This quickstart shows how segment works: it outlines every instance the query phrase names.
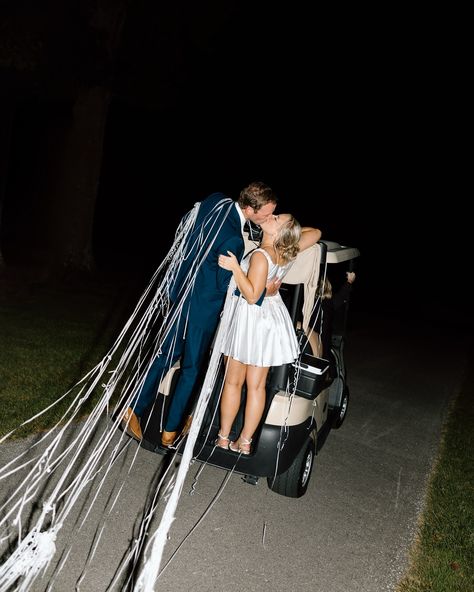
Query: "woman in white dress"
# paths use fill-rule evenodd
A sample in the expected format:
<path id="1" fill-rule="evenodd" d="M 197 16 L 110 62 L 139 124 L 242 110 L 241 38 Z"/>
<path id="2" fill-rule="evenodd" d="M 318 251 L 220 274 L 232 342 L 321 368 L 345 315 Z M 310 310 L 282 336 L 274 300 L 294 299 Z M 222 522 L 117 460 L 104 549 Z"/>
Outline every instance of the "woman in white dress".
<path id="1" fill-rule="evenodd" d="M 293 362 L 299 356 L 299 347 L 292 321 L 279 292 L 272 296 L 265 296 L 265 285 L 272 280 L 281 280 L 291 266 L 298 252 L 315 244 L 321 238 L 321 232 L 314 228 L 303 228 L 290 214 L 270 215 L 267 221 L 261 224 L 263 235 L 260 247 L 253 251 L 239 263 L 232 253 L 219 256 L 219 266 L 233 273 L 228 295 L 224 309 L 221 326 L 225 331 L 221 351 L 228 358 L 226 376 L 222 396 L 220 414 L 220 430 L 215 445 L 246 455 L 250 454 L 253 435 L 261 419 L 265 404 L 265 386 L 269 367 Z M 230 442 L 229 435 L 240 405 L 242 387 L 245 380 L 247 387 L 247 396 L 244 423 L 240 436 L 235 442 Z"/>

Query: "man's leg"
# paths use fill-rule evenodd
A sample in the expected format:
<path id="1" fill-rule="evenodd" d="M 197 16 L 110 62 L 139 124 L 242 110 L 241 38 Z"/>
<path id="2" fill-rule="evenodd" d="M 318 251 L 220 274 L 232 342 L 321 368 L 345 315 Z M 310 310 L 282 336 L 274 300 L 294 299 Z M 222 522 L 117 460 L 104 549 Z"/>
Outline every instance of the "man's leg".
<path id="1" fill-rule="evenodd" d="M 162 354 L 157 356 L 148 371 L 144 382 L 137 398 L 133 400 L 123 416 L 121 427 L 129 436 L 139 441 L 143 438 L 139 418 L 155 400 L 161 380 L 181 355 L 183 347 L 182 330 L 182 326 L 179 326 L 178 332 L 174 331 L 170 333 L 162 346 Z M 172 347 L 174 347 L 172 354 L 168 355 Z M 175 343 L 173 342 L 177 332 L 177 337 Z"/>
<path id="2" fill-rule="evenodd" d="M 168 370 L 175 362 L 179 355 L 175 359 L 167 360 L 167 355 L 164 353 L 157 356 L 149 369 L 142 387 L 135 402 L 132 401 L 131 406 L 137 416 L 141 417 L 149 406 L 153 403 L 157 394 L 159 385 L 162 379 Z"/>
<path id="3" fill-rule="evenodd" d="M 209 348 L 212 341 L 213 333 L 191 325 L 187 326 L 187 332 L 184 344 L 183 356 L 181 362 L 181 371 L 171 401 L 165 425 L 165 431 L 173 433 L 177 431 L 181 424 L 193 391 L 195 387 L 202 363 L 205 358 L 209 353 Z"/>

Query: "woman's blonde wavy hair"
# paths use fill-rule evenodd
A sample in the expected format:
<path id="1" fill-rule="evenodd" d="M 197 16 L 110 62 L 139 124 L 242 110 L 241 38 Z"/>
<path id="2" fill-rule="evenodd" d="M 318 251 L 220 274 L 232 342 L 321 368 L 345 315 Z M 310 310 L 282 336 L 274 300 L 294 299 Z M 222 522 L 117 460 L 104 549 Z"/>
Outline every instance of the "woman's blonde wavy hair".
<path id="1" fill-rule="evenodd" d="M 301 237 L 301 227 L 298 221 L 290 214 L 290 219 L 281 226 L 274 241 L 274 247 L 279 257 L 278 263 L 281 265 L 285 265 L 289 262 L 296 258 L 299 251 L 299 247 L 298 244 Z"/>

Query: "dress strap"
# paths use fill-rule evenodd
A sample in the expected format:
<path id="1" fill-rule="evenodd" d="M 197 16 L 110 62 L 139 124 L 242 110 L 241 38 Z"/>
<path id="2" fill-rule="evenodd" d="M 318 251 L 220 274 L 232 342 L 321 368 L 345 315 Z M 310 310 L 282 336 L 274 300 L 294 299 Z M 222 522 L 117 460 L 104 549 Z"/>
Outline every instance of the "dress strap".
<path id="1" fill-rule="evenodd" d="M 270 265 L 273 266 L 278 265 L 274 263 L 271 258 L 267 251 L 264 249 L 259 247 L 251 251 L 249 254 L 252 254 L 258 251 L 258 252 L 262 252 L 266 257 Z"/>

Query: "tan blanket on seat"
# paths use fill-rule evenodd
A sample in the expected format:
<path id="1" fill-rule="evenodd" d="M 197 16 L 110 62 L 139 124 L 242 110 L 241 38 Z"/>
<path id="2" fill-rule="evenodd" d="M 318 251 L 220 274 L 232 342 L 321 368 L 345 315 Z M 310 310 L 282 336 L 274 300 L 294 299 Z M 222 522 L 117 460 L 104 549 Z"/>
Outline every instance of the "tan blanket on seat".
<path id="1" fill-rule="evenodd" d="M 297 258 L 288 272 L 283 281 L 290 284 L 304 283 L 303 325 L 303 330 L 307 333 L 315 298 L 318 283 L 321 257 L 321 248 L 318 243 L 298 254 Z"/>

